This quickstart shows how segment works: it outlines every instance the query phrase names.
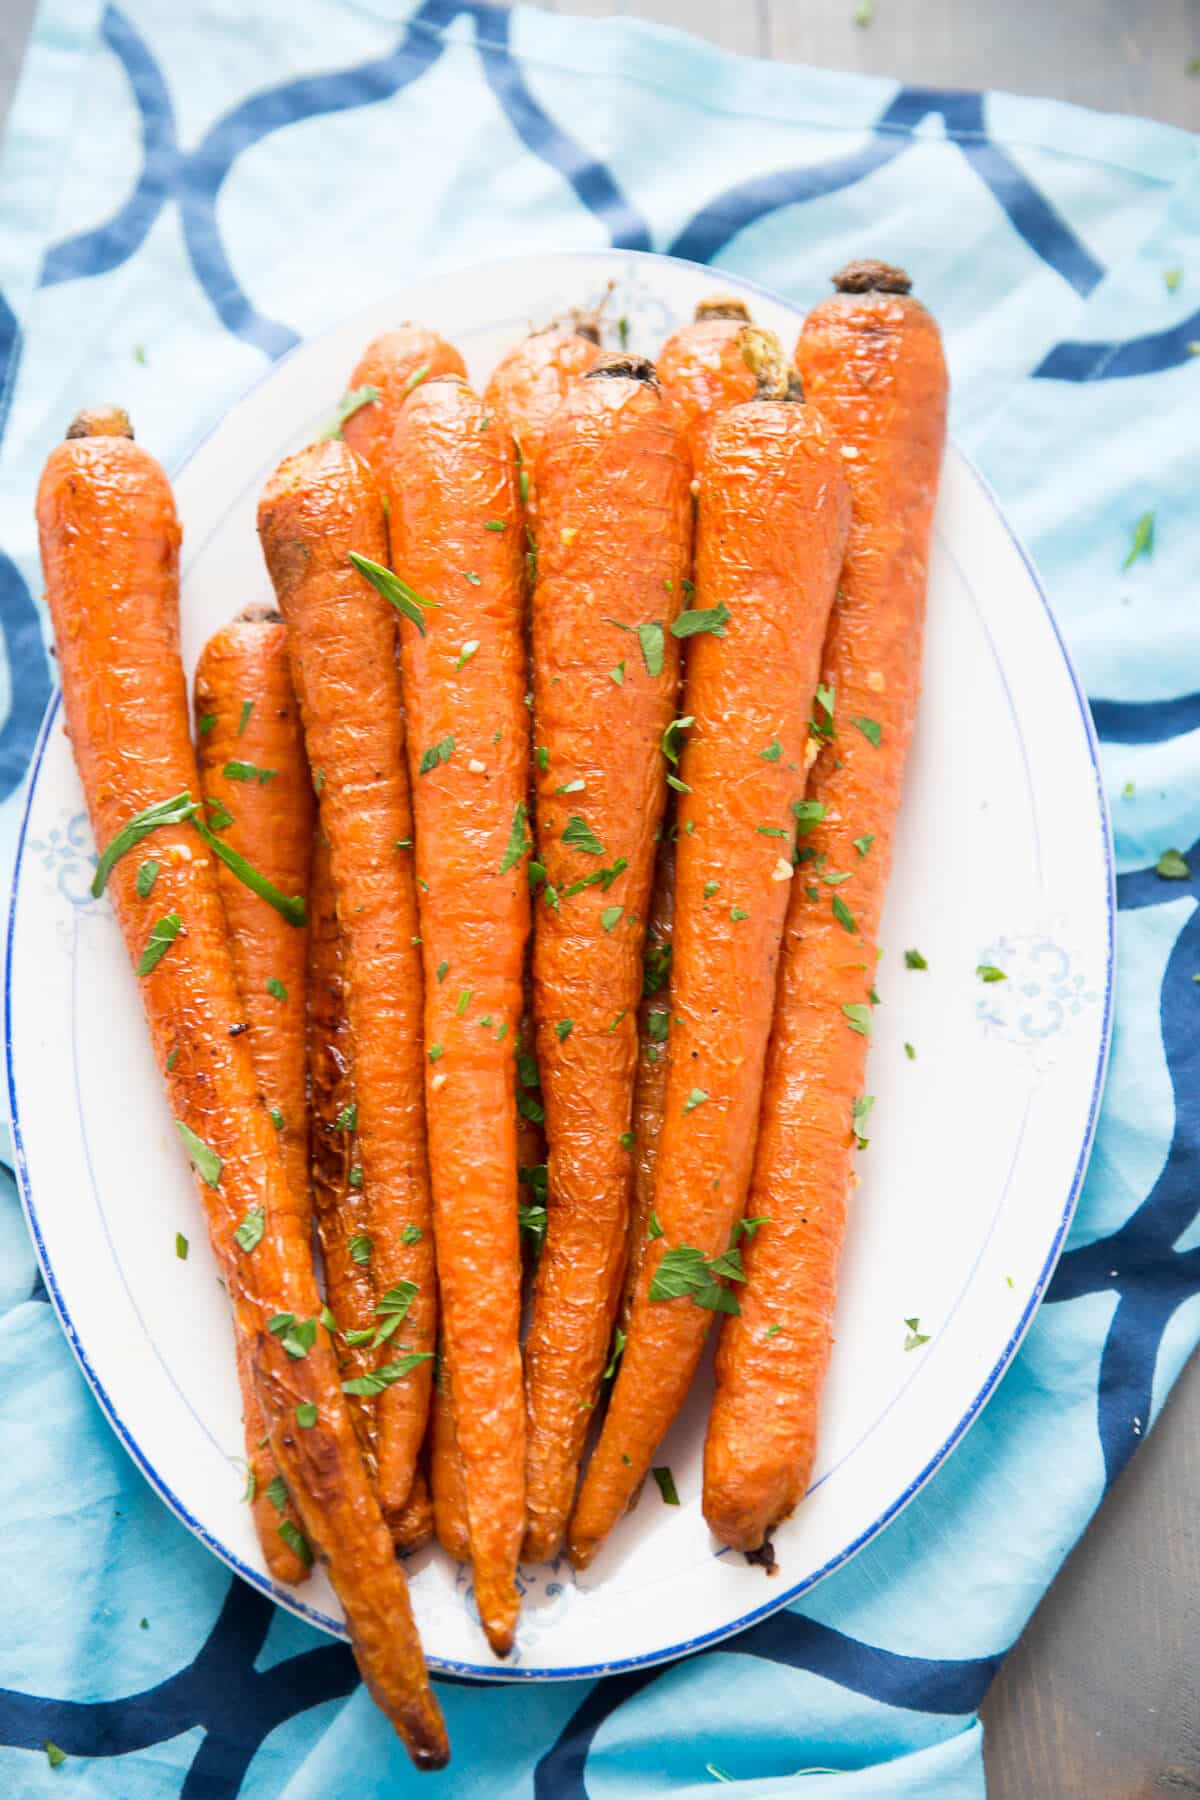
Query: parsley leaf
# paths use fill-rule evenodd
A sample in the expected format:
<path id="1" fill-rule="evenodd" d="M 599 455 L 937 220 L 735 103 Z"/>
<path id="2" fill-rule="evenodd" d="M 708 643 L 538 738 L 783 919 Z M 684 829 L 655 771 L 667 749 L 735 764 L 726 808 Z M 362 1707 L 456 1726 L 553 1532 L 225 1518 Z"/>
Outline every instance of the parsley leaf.
<path id="1" fill-rule="evenodd" d="M 375 386 L 367 384 L 348 391 L 339 402 L 331 421 L 318 435 L 319 441 L 341 438 L 345 422 L 364 406 L 379 400 L 380 392 Z"/>
<path id="2" fill-rule="evenodd" d="M 91 887 L 92 898 L 99 898 L 102 894 L 111 871 L 116 862 L 151 832 L 162 825 L 180 823 L 192 819 L 197 809 L 188 791 L 156 803 L 130 818 L 114 836 L 98 861 Z"/>
<path id="3" fill-rule="evenodd" d="M 424 609 L 436 609 L 437 603 L 427 601 L 417 594 L 401 577 L 370 559 L 351 551 L 348 559 L 359 573 L 367 579 L 377 592 L 415 625 L 421 636 L 425 635 Z"/>
<path id="4" fill-rule="evenodd" d="M 310 1429 L 316 1425 L 318 1416 L 318 1410 L 316 1405 L 310 1402 L 305 1402 L 298 1405 L 295 1409 L 295 1415 L 298 1426 L 303 1429 Z"/>
<path id="5" fill-rule="evenodd" d="M 1006 973 L 994 965 L 982 963 L 976 967 L 976 975 L 985 983 L 994 983 L 1007 980 Z"/>
<path id="6" fill-rule="evenodd" d="M 569 1036 L 573 1028 L 573 1020 L 566 1019 L 558 1021 L 555 1026 L 556 1036 L 561 1043 Z"/>
<path id="7" fill-rule="evenodd" d="M 157 967 L 182 928 L 182 920 L 178 913 L 171 911 L 164 915 L 152 928 L 145 948 L 137 965 L 136 972 L 138 976 L 145 976 Z"/>
<path id="8" fill-rule="evenodd" d="M 770 762 L 777 762 L 781 760 L 783 752 L 782 745 L 778 739 L 773 739 L 768 748 L 758 754 L 760 759 Z"/>
<path id="9" fill-rule="evenodd" d="M 562 842 L 587 854 L 603 856 L 606 852 L 603 845 L 591 829 L 586 820 L 578 815 L 572 815 L 562 834 Z"/>
<path id="10" fill-rule="evenodd" d="M 361 1267 L 370 1266 L 373 1250 L 373 1241 L 370 1236 L 364 1233 L 352 1235 L 348 1241 L 349 1253 L 355 1264 Z"/>
<path id="11" fill-rule="evenodd" d="M 1191 874 L 1190 866 L 1178 850 L 1168 849 L 1160 857 L 1156 865 L 1156 872 L 1162 879 L 1189 879 Z"/>
<path id="12" fill-rule="evenodd" d="M 871 1035 L 871 1012 L 869 1006 L 862 1004 L 843 1004 L 841 1008 L 851 1029 L 867 1038 Z"/>
<path id="13" fill-rule="evenodd" d="M 269 977 L 266 982 L 266 991 L 273 997 L 282 1002 L 286 1001 L 288 997 L 286 986 L 276 977 Z"/>
<path id="14" fill-rule="evenodd" d="M 625 669 L 625 663 L 624 660 L 609 671 L 609 676 L 615 685 L 622 686 L 624 681 Z"/>
<path id="15" fill-rule="evenodd" d="M 1122 565 L 1122 572 L 1127 571 L 1140 556 L 1152 554 L 1154 548 L 1155 530 L 1155 512 L 1149 511 L 1140 516 L 1135 526 L 1131 547 Z"/>
<path id="16" fill-rule="evenodd" d="M 222 1169 L 222 1158 L 183 1121 L 177 1119 L 174 1124 L 194 1169 L 207 1186 L 213 1189 L 218 1187 Z"/>
<path id="17" fill-rule="evenodd" d="M 602 927 L 606 932 L 611 932 L 622 917 L 624 909 L 620 904 L 604 908 L 600 916 Z"/>
<path id="18" fill-rule="evenodd" d="M 455 751 L 455 741 L 453 735 L 449 735 L 422 752 L 418 768 L 418 776 L 431 772 L 440 764 L 448 763 Z"/>
<path id="19" fill-rule="evenodd" d="M 673 1506 L 680 1506 L 680 1501 L 672 1471 L 669 1466 L 654 1466 L 651 1472 L 659 1488 L 664 1503 Z"/>
<path id="20" fill-rule="evenodd" d="M 184 1234 L 177 1232 L 175 1238 L 175 1243 L 176 1255 L 179 1260 L 186 1261 L 188 1257 L 189 1247 L 189 1242 L 187 1238 Z"/>
<path id="21" fill-rule="evenodd" d="M 636 629 L 647 673 L 654 679 L 662 673 L 664 654 L 664 636 L 662 624 L 655 622 L 640 624 Z"/>
<path id="22" fill-rule="evenodd" d="M 812 800 L 794 800 L 791 809 L 797 822 L 797 831 L 799 835 L 806 835 L 826 816 L 826 808 L 823 802 Z"/>
<path id="23" fill-rule="evenodd" d="M 150 896 L 161 866 L 157 860 L 147 859 L 140 864 L 135 879 L 136 890 L 139 896 L 144 899 Z"/>
<path id="24" fill-rule="evenodd" d="M 609 1361 L 601 1377 L 602 1381 L 609 1381 L 614 1377 L 616 1369 L 627 1340 L 627 1334 L 618 1325 L 614 1332 L 613 1345 Z"/>
<path id="25" fill-rule="evenodd" d="M 350 1102 L 340 1110 L 333 1123 L 331 1129 L 336 1132 L 354 1132 L 357 1128 L 357 1102 Z"/>
<path id="26" fill-rule="evenodd" d="M 648 998 L 659 992 L 668 982 L 673 952 L 671 942 L 647 942 L 643 960 L 643 995 Z"/>
<path id="27" fill-rule="evenodd" d="M 856 922 L 854 916 L 846 905 L 840 894 L 836 893 L 832 896 L 832 910 L 834 918 L 848 933 L 854 934 L 857 930 Z"/>
<path id="28" fill-rule="evenodd" d="M 871 1095 L 861 1095 L 853 1101 L 852 1122 L 858 1148 L 862 1150 L 868 1147 L 868 1140 L 864 1133 L 876 1098 Z"/>
<path id="29" fill-rule="evenodd" d="M 278 1535 L 293 1551 L 306 1567 L 312 1567 L 313 1554 L 307 1540 L 292 1520 L 284 1519 L 279 1524 L 277 1528 Z"/>
<path id="30" fill-rule="evenodd" d="M 257 781 L 261 785 L 265 785 L 278 774 L 278 770 L 262 768 L 246 761 L 232 760 L 223 765 L 222 774 L 228 779 L 246 783 Z"/>
<path id="31" fill-rule="evenodd" d="M 721 1285 L 715 1273 L 716 1264 L 726 1262 L 732 1251 L 709 1265 L 700 1249 L 682 1245 L 665 1251 L 655 1271 L 648 1297 L 651 1303 L 680 1298 L 689 1298 L 702 1309 L 738 1315 L 741 1309 L 735 1294 Z"/>
<path id="32" fill-rule="evenodd" d="M 880 747 L 882 732 L 879 723 L 869 718 L 863 717 L 852 717 L 851 721 L 875 748 Z"/>
<path id="33" fill-rule="evenodd" d="M 708 1100 L 709 1096 L 704 1090 L 694 1087 L 690 1092 L 684 1104 L 683 1110 L 686 1115 Z"/>
<path id="34" fill-rule="evenodd" d="M 906 968 L 913 970 L 926 970 L 929 964 L 918 949 L 912 948 L 904 951 L 904 960 Z"/>
<path id="35" fill-rule="evenodd" d="M 706 633 L 722 639 L 726 634 L 724 628 L 734 615 L 721 601 L 716 608 L 683 610 L 671 624 L 670 629 L 673 636 L 680 640 Z"/>
<path id="36" fill-rule="evenodd" d="M 919 1328 L 920 1322 L 918 1316 L 903 1320 L 908 1330 L 904 1343 L 904 1348 L 906 1352 L 914 1350 L 929 1341 L 929 1334 L 921 1333 Z"/>
<path id="37" fill-rule="evenodd" d="M 533 850 L 533 843 L 526 828 L 527 813 L 525 802 L 518 800 L 515 809 L 508 844 L 498 872 L 503 875 L 519 861 L 522 856 Z"/>
<path id="38" fill-rule="evenodd" d="M 255 1206 L 249 1209 L 244 1218 L 234 1232 L 235 1240 L 244 1253 L 250 1254 L 258 1246 L 264 1234 L 265 1228 L 265 1217 L 264 1208 Z"/>
<path id="39" fill-rule="evenodd" d="M 853 840 L 854 846 L 860 857 L 865 857 L 872 846 L 874 841 L 874 834 L 866 834 Z"/>

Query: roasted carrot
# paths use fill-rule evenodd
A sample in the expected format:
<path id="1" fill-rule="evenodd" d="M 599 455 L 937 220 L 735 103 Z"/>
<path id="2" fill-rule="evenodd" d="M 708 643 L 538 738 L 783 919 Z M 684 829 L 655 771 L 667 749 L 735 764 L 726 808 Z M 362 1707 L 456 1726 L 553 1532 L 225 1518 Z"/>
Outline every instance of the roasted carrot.
<path id="1" fill-rule="evenodd" d="M 820 902 L 797 880 L 791 899 L 748 1212 L 770 1218 L 746 1245 L 742 1316 L 725 1321 L 718 1353 L 716 1394 L 706 1442 L 703 1510 L 714 1532 L 728 1545 L 753 1550 L 804 1495 L 812 1469 L 856 1139 L 866 1135 L 864 1086 L 879 919 L 917 698 L 929 544 L 945 430 L 947 379 L 937 325 L 909 293 L 904 273 L 877 263 L 858 263 L 834 277 L 839 294 L 812 310 L 795 353 L 806 394 L 840 434 L 853 498 L 853 524 L 823 660 L 823 685 L 831 701 L 810 786 L 811 833 L 805 841 Z M 836 873 L 851 877 L 835 889 L 847 912 L 836 917 L 823 882 Z"/>
<path id="2" fill-rule="evenodd" d="M 103 852 L 95 886 L 108 882 L 126 947 L 137 968 L 142 1002 L 177 1129 L 194 1167 L 215 1256 L 226 1277 L 237 1329 L 248 1340 L 273 1454 L 299 1513 L 308 1545 L 329 1564 L 364 1680 L 421 1767 L 442 1767 L 448 1754 L 444 1724 L 430 1688 L 405 1583 L 359 1455 L 331 1344 L 322 1326 L 304 1208 L 289 1189 L 275 1129 L 261 1098 L 234 976 L 210 840 L 200 837 L 184 803 L 200 792 L 178 644 L 178 526 L 171 489 L 155 460 L 125 437 L 108 435 L 71 440 L 51 453 L 39 486 L 37 509 L 44 575 L 59 657 L 68 727 L 97 844 Z"/>
<path id="3" fill-rule="evenodd" d="M 317 443 L 282 463 L 259 500 L 259 529 L 266 560 L 288 628 L 289 653 L 325 835 L 329 839 L 353 1049 L 354 1114 L 369 1220 L 369 1260 L 378 1293 L 377 1378 L 385 1384 L 375 1399 L 378 1494 L 386 1518 L 394 1519 L 407 1503 L 426 1427 L 436 1333 L 436 1301 L 423 1098 L 422 997 L 410 803 L 393 612 L 350 561 L 352 551 L 379 565 L 387 559 L 384 512 L 371 471 L 340 441 Z"/>
<path id="4" fill-rule="evenodd" d="M 787 390 L 788 373 L 786 356 L 774 334 L 754 326 L 746 304 L 736 297 L 715 295 L 697 304 L 693 321 L 681 327 L 666 340 L 655 363 L 662 386 L 684 415 L 693 463 L 699 465 L 708 428 L 719 413 L 730 406 L 758 398 L 783 398 Z"/>
<path id="5" fill-rule="evenodd" d="M 360 397 L 363 402 L 351 411 L 341 427 L 345 442 L 380 475 L 383 456 L 400 413 L 410 395 L 426 380 L 441 375 L 467 376 L 466 366 L 456 348 L 422 325 L 406 323 L 374 338 L 353 370 L 345 406 Z"/>
<path id="6" fill-rule="evenodd" d="M 524 1402 L 519 1338 L 521 1267 L 517 1217 L 516 1054 L 529 919 L 527 662 L 523 631 L 525 561 L 514 449 L 508 434 L 488 427 L 478 398 L 463 380 L 429 380 L 408 400 L 384 458 L 393 564 L 429 611 L 401 623 L 402 673 L 414 815 L 425 998 L 426 1098 L 442 1328 L 463 1470 L 476 1604 L 490 1645 L 501 1656 L 512 1648 L 519 1604 L 515 1575 L 524 1529 Z"/>
<path id="7" fill-rule="evenodd" d="M 687 742 L 681 753 L 670 1006 L 671 1054 L 653 1197 L 654 1214 L 612 1398 L 569 1528 L 567 1548 L 576 1566 L 585 1566 L 633 1496 L 689 1388 L 716 1311 L 734 1311 L 738 1300 L 720 1278 L 741 1279 L 735 1236 L 750 1174 L 780 941 L 793 871 L 794 839 L 805 782 L 805 743 L 820 654 L 849 524 L 849 493 L 837 444 L 816 411 L 786 399 L 745 403 L 719 415 L 710 426 L 700 469 L 696 537 L 696 602 L 708 626 L 689 640 L 683 702 Z"/>
<path id="8" fill-rule="evenodd" d="M 462 1457 L 457 1444 L 455 1416 L 448 1367 L 443 1359 L 433 1399 L 430 1457 L 430 1475 L 436 1536 L 443 1549 L 460 1561 L 466 1561 L 470 1554 L 466 1494 Z"/>
<path id="9" fill-rule="evenodd" d="M 307 894 L 312 811 L 310 786 L 288 668 L 283 620 L 262 608 L 248 608 L 239 619 L 219 631 L 202 652 L 194 683 L 199 773 L 210 825 L 286 894 Z M 304 1041 L 306 929 L 293 926 L 246 888 L 225 864 L 217 863 L 217 877 L 259 1087 L 278 1128 L 289 1183 L 298 1205 L 307 1200 L 307 1106 Z M 295 1584 L 307 1578 L 308 1566 L 279 1528 L 283 1518 L 300 1530 L 293 1503 L 279 1504 L 280 1493 L 245 1338 L 235 1340 L 242 1397 L 250 1502 L 267 1563 L 275 1579 Z M 226 768 L 270 770 L 270 786 L 256 778 L 238 788 L 221 772 Z M 236 818 L 225 802 L 235 796 Z"/>
<path id="10" fill-rule="evenodd" d="M 672 951 L 675 870 L 674 833 L 660 845 L 648 918 L 643 977 L 643 994 L 638 1013 L 638 1059 L 633 1102 L 634 1172 L 627 1259 L 618 1324 L 624 1340 L 627 1330 L 647 1239 L 667 1083 L 670 1019 L 669 973 Z"/>
<path id="11" fill-rule="evenodd" d="M 530 526 L 537 526 L 536 466 L 547 424 L 567 392 L 601 358 L 599 324 L 592 316 L 582 315 L 568 324 L 557 324 L 531 334 L 502 358 L 493 371 L 484 394 L 484 408 L 497 427 L 510 433 L 516 441 L 521 459 L 521 487 Z"/>
<path id="12" fill-rule="evenodd" d="M 421 1548 L 432 1540 L 434 1533 L 434 1515 L 431 1493 L 425 1467 L 418 1466 L 404 1507 L 392 1522 L 393 1539 L 398 1548 L 411 1551 Z"/>
<path id="13" fill-rule="evenodd" d="M 324 1267 L 327 1301 L 336 1322 L 344 1378 L 360 1386 L 377 1359 L 370 1345 L 378 1324 L 375 1310 L 379 1297 L 371 1267 L 373 1242 L 354 1119 L 353 1051 L 346 1002 L 342 949 L 328 842 L 319 828 L 314 835 L 309 914 L 308 1045 L 311 1116 L 311 1187 L 316 1227 Z M 351 1414 L 372 1482 L 377 1478 L 375 1443 L 376 1407 L 370 1395 L 352 1390 L 349 1400 Z"/>
<path id="14" fill-rule="evenodd" d="M 209 640 L 198 662 L 194 681 L 197 757 L 210 826 L 285 893 L 308 896 L 315 804 L 288 662 L 286 633 L 281 614 L 253 605 Z M 262 1092 L 279 1132 L 288 1179 L 299 1201 L 308 1200 L 309 1186 L 306 1050 L 307 929 L 294 927 L 247 889 L 225 864 L 216 871 L 228 925 L 235 972 L 250 1029 L 250 1045 Z"/>
<path id="15" fill-rule="evenodd" d="M 673 714 L 679 645 L 672 631 L 690 559 L 690 470 L 680 422 L 644 358 L 605 358 L 570 391 L 549 424 L 538 463 L 539 567 L 533 606 L 534 706 L 538 863 L 545 873 L 535 919 L 534 1002 L 537 1055 L 548 1138 L 548 1232 L 539 1263 L 526 1358 L 528 1423 L 526 1555 L 547 1559 L 558 1551 L 620 1298 L 632 1177 L 630 1133 L 643 941 L 657 835 L 666 791 L 660 742 Z"/>

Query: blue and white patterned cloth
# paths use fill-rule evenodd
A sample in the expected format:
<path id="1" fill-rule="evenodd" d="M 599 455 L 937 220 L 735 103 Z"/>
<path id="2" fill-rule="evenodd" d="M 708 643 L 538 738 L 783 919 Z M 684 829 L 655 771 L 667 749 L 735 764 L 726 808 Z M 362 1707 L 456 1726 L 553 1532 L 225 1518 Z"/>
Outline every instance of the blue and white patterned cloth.
<path id="1" fill-rule="evenodd" d="M 164 1510 L 104 1424 L 46 1302 L 10 1179 L 0 1200 L 0 1793 L 360 1800 L 419 1791 L 467 1800 L 621 1800 L 710 1794 L 727 1777 L 744 1796 L 976 1796 L 984 1789 L 977 1707 L 998 1664 L 1200 1337 L 1200 1079 L 1200 914 L 1200 625 L 1194 584 L 1200 561 L 1200 157 L 1186 132 L 1009 96 L 935 91 L 729 58 L 671 32 L 441 0 L 206 0 L 43 0 L 4 152 L 5 227 L 0 244 L 0 628 L 0 855 L 10 856 L 21 783 L 51 682 L 31 514 L 38 467 L 79 404 L 124 396 L 142 437 L 171 467 L 271 360 L 342 314 L 420 274 L 514 252 L 615 245 L 667 250 L 750 276 L 809 304 L 830 270 L 864 249 L 906 264 L 945 328 L 953 379 L 953 426 L 1034 552 L 1093 705 L 1116 827 L 1120 904 L 1117 1026 L 1109 1085 L 1091 1170 L 1068 1247 L 1026 1344 L 986 1413 L 938 1476 L 875 1543 L 791 1610 L 690 1661 L 597 1684 L 441 1689 L 456 1754 L 449 1775 L 418 1779 L 356 1680 L 350 1656 L 236 1580 Z M 1166 882 L 1154 867 L 1168 845 L 1191 855 L 1194 876 Z M 1154 547 L 1123 570 L 1137 520 L 1150 513 Z M 51 1770 L 44 1739 L 70 1757 Z"/>

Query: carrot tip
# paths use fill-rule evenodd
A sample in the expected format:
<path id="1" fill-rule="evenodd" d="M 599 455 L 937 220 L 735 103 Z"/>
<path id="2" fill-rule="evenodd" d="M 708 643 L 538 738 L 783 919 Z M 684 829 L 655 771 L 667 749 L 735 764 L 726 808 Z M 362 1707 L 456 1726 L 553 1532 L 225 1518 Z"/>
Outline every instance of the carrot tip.
<path id="1" fill-rule="evenodd" d="M 904 270 L 874 259 L 862 259 L 848 263 L 831 278 L 835 287 L 841 293 L 865 293 L 871 291 L 906 294 L 911 290 L 912 281 Z"/>
<path id="2" fill-rule="evenodd" d="M 124 409 L 114 404 L 93 408 L 86 408 L 80 411 L 71 422 L 65 435 L 67 440 L 90 437 L 107 436 L 134 438 L 134 430 L 128 414 Z"/>

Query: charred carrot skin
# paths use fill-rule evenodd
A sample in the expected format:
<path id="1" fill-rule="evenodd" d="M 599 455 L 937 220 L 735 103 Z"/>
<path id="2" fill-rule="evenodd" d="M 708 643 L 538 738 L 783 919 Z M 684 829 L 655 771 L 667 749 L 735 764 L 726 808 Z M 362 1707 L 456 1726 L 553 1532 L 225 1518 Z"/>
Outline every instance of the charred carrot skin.
<path id="1" fill-rule="evenodd" d="M 429 380 L 412 396 L 399 419 L 385 463 L 393 565 L 428 605 L 423 631 L 407 618 L 401 628 L 403 686 L 414 806 L 421 942 L 425 976 L 426 1099 L 442 1325 L 463 1466 L 476 1601 L 488 1640 L 498 1655 L 511 1650 L 519 1605 L 515 1576 L 524 1528 L 524 1400 L 519 1339 L 521 1267 L 517 1220 L 516 1052 L 529 921 L 527 800 L 529 761 L 526 654 L 523 631 L 525 562 L 513 445 L 506 433 L 481 429 L 481 402 L 463 381 Z"/>
<path id="2" fill-rule="evenodd" d="M 526 511 L 531 525 L 537 526 L 536 466 L 547 424 L 568 391 L 601 357 L 598 329 L 580 324 L 572 327 L 556 326 L 532 334 L 503 357 L 493 372 L 484 394 L 484 411 L 496 427 L 513 435 L 521 458 Z"/>
<path id="3" fill-rule="evenodd" d="M 410 1351 L 429 1357 L 375 1396 L 378 1493 L 387 1519 L 401 1512 L 409 1496 L 427 1422 L 436 1331 L 436 1300 L 423 1093 L 422 988 L 410 802 L 393 612 L 348 560 L 352 550 L 379 564 L 388 561 L 383 508 L 370 470 L 341 441 L 322 442 L 285 460 L 267 485 L 259 505 L 259 535 L 288 633 L 291 666 L 330 853 L 341 934 L 353 1051 L 357 1133 L 370 1219 L 371 1269 L 381 1300 L 404 1281 L 416 1286 L 401 1326 L 375 1353 L 383 1365 Z"/>
<path id="4" fill-rule="evenodd" d="M 197 754 L 209 819 L 225 841 L 247 858 L 284 894 L 308 896 L 315 806 L 300 722 L 289 670 L 286 633 L 281 614 L 253 606 L 211 638 L 198 661 L 194 683 Z M 265 1099 L 275 1118 L 289 1181 L 300 1202 L 308 1198 L 308 1133 L 306 1075 L 306 997 L 307 929 L 292 926 L 220 863 L 216 873 L 229 929 L 235 973 L 245 1004 L 252 1053 Z"/>
<path id="5" fill-rule="evenodd" d="M 227 841 L 287 895 L 308 893 L 311 790 L 287 664 L 283 620 L 262 609 L 247 609 L 241 618 L 222 628 L 203 650 L 193 683 L 199 771 L 209 819 Z M 305 1078 L 305 928 L 293 927 L 218 862 L 217 877 L 259 1088 L 277 1126 L 292 1195 L 301 1208 L 307 1201 L 307 1104 Z M 308 1566 L 277 1530 L 284 1517 L 300 1528 L 293 1504 L 277 1507 L 271 1483 L 276 1474 L 244 1338 L 236 1339 L 252 1510 L 266 1559 L 274 1579 L 295 1584 L 307 1578 Z M 272 768 L 271 787 L 256 778 L 240 791 L 220 772 L 236 758 L 238 767 Z M 233 796 L 238 816 L 227 826 L 225 794 Z M 277 983 L 278 993 L 268 992 L 267 981 Z"/>
<path id="6" fill-rule="evenodd" d="M 354 1115 L 353 1051 L 346 1002 L 342 949 L 328 842 L 318 827 L 314 835 L 309 911 L 308 1050 L 311 1121 L 311 1188 L 316 1228 L 322 1255 L 328 1304 L 337 1322 L 343 1379 L 358 1380 L 369 1373 L 376 1359 L 368 1341 L 348 1344 L 346 1334 L 374 1331 L 379 1323 L 375 1310 L 379 1296 L 371 1269 L 373 1245 L 370 1216 L 357 1149 L 357 1131 L 349 1124 Z M 375 1444 L 376 1408 L 370 1397 L 351 1393 L 347 1401 L 372 1483 L 377 1479 Z"/>
<path id="7" fill-rule="evenodd" d="M 726 408 L 761 397 L 782 398 L 787 390 L 787 361 L 774 335 L 754 327 L 747 306 L 738 298 L 716 295 L 697 304 L 694 319 L 667 339 L 655 362 L 663 388 L 679 408 L 685 420 L 690 454 L 698 467 L 711 421 Z"/>
<path id="8" fill-rule="evenodd" d="M 391 436 L 404 405 L 425 380 L 444 375 L 466 376 L 466 366 L 456 348 L 420 324 L 406 323 L 382 334 L 372 341 L 352 372 L 349 385 L 351 391 L 372 387 L 379 396 L 354 411 L 343 426 L 343 439 L 380 477 Z"/>
<path id="9" fill-rule="evenodd" d="M 718 1354 L 716 1394 L 705 1451 L 704 1512 L 713 1530 L 727 1544 L 750 1550 L 796 1505 L 807 1488 L 815 1453 L 819 1400 L 829 1356 L 833 1311 L 855 1144 L 853 1108 L 865 1079 L 870 1010 L 877 930 L 917 699 L 930 534 L 945 433 L 947 375 L 936 323 L 907 292 L 907 277 L 880 264 L 859 264 L 835 278 L 841 291 L 809 314 L 795 356 L 806 393 L 856 454 L 845 461 L 854 505 L 849 544 L 823 660 L 823 681 L 835 690 L 834 734 L 814 766 L 809 797 L 825 810 L 808 839 L 814 869 L 851 872 L 838 890 L 855 923 L 852 935 L 833 918 L 825 890 L 815 906 L 797 882 L 790 907 L 749 1211 L 771 1218 L 746 1245 L 742 1317 L 725 1321 Z"/>
<path id="10" fill-rule="evenodd" d="M 626 1334 L 647 1240 L 665 1101 L 670 1051 L 670 1006 L 669 977 L 673 934 L 675 859 L 673 836 L 660 845 L 648 918 L 644 959 L 643 994 L 638 1016 L 638 1059 L 633 1102 L 634 1170 L 633 1200 L 628 1236 L 628 1252 L 618 1324 Z"/>
<path id="11" fill-rule="evenodd" d="M 805 745 L 822 644 L 849 524 L 849 494 L 833 434 L 812 409 L 784 401 L 761 401 L 733 408 L 714 419 L 700 471 L 696 540 L 696 604 L 729 612 L 724 636 L 703 633 L 690 640 L 682 706 L 692 722 L 681 761 L 671 984 L 671 1054 L 653 1197 L 660 1234 L 646 1244 L 626 1342 L 608 1412 L 567 1533 L 571 1560 L 584 1567 L 631 1500 L 689 1388 L 715 1315 L 690 1295 L 650 1298 L 663 1259 L 687 1247 L 712 1260 L 729 1250 L 749 1179 L 781 934 L 793 876 L 794 804 L 803 795 Z"/>
<path id="12" fill-rule="evenodd" d="M 661 738 L 673 714 L 679 655 L 671 630 L 690 560 L 690 469 L 680 423 L 644 359 L 615 358 L 599 365 L 570 392 L 550 423 L 538 463 L 539 569 L 533 604 L 534 708 L 538 860 L 547 872 L 535 916 L 534 1003 L 537 1054 L 548 1139 L 548 1233 L 540 1259 L 526 1357 L 528 1427 L 526 1556 L 540 1561 L 558 1551 L 620 1296 L 632 1178 L 629 1148 L 645 920 L 665 792 Z"/>
<path id="13" fill-rule="evenodd" d="M 215 1254 L 226 1277 L 237 1329 L 248 1340 L 272 1449 L 315 1553 L 328 1560 L 364 1680 L 421 1767 L 441 1767 L 449 1756 L 444 1726 L 428 1681 L 405 1582 L 359 1456 L 328 1337 L 319 1327 L 306 1354 L 292 1359 L 267 1324 L 279 1312 L 315 1322 L 320 1306 L 303 1211 L 289 1190 L 275 1130 L 259 1093 L 246 1033 L 230 1033 L 243 1021 L 213 864 L 187 825 L 161 828 L 116 863 L 108 885 L 129 955 L 139 961 L 155 923 L 173 912 L 181 928 L 156 966 L 139 979 L 142 1002 L 173 1115 L 219 1162 L 201 1154 L 197 1185 Z M 79 437 L 52 452 L 40 482 L 37 507 L 43 566 L 60 661 L 66 716 L 97 845 L 107 845 L 133 814 L 169 796 L 199 789 L 178 640 L 178 527 L 170 487 L 155 461 L 124 437 Z M 149 895 L 137 891 L 138 864 L 151 854 L 161 867 Z M 234 1235 L 249 1219 L 263 1234 L 250 1251 Z"/>

